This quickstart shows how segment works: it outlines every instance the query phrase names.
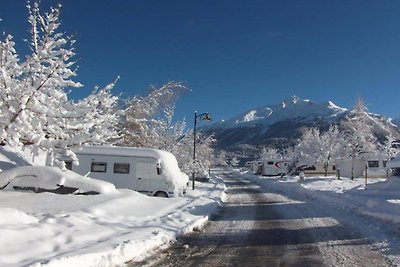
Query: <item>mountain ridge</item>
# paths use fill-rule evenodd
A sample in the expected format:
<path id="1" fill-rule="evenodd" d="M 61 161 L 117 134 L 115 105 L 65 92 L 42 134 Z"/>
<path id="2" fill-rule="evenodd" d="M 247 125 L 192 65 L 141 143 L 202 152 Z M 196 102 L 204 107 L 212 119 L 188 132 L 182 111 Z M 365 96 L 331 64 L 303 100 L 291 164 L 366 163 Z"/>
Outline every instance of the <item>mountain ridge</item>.
<path id="1" fill-rule="evenodd" d="M 338 105 L 331 101 L 326 101 L 319 104 L 307 99 L 301 99 L 295 95 L 277 104 L 270 104 L 257 108 L 248 110 L 227 120 L 214 123 L 208 126 L 202 127 L 202 130 L 209 134 L 214 134 L 217 140 L 217 148 L 229 151 L 252 151 L 252 153 L 263 146 L 276 147 L 276 148 L 283 147 L 294 146 L 298 141 L 306 129 L 310 127 L 316 127 L 323 131 L 327 130 L 331 124 L 339 125 L 342 120 L 344 120 L 349 110 Z M 380 136 L 384 135 L 386 128 L 396 138 L 400 139 L 400 132 L 398 127 L 388 119 L 381 115 L 367 112 L 373 118 L 376 131 Z"/>
<path id="2" fill-rule="evenodd" d="M 293 96 L 284 100 L 278 104 L 266 105 L 255 109 L 251 109 L 227 120 L 220 121 L 203 128 L 233 128 L 257 124 L 271 125 L 277 122 L 287 120 L 291 120 L 297 117 L 312 119 L 319 116 L 322 117 L 335 116 L 348 110 L 338 106 L 331 101 L 327 101 L 322 103 L 315 103 L 309 100 L 303 100 L 296 96 Z"/>

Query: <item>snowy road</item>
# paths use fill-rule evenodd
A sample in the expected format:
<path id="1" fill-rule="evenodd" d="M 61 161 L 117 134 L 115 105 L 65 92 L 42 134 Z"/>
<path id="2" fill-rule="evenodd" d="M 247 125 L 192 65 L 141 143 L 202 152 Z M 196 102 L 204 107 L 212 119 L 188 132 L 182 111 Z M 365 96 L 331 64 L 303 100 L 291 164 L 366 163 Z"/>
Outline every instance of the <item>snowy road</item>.
<path id="1" fill-rule="evenodd" d="M 367 237 L 363 236 L 347 222 L 337 218 L 332 217 L 330 211 L 317 203 L 306 200 L 296 200 L 261 187 L 249 181 L 233 177 L 224 177 L 227 188 L 227 197 L 218 214 L 212 217 L 204 229 L 178 240 L 175 245 L 139 265 L 154 266 L 392 266 L 375 250 L 371 249 L 371 240 Z"/>

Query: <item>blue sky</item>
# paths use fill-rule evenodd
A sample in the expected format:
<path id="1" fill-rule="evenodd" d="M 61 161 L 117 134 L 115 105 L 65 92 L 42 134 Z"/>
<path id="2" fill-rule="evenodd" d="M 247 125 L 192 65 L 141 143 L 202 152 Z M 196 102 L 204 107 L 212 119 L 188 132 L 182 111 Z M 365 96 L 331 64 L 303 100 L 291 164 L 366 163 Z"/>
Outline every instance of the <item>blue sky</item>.
<path id="1" fill-rule="evenodd" d="M 86 86 L 82 89 L 75 89 L 70 96 L 77 98 L 87 95 L 95 85 L 104 85 L 121 76 L 114 92 L 129 96 L 145 93 L 150 84 L 161 85 L 171 80 L 182 81 L 192 90 L 180 99 L 177 106 L 176 119 L 185 119 L 191 124 L 194 111 L 210 112 L 215 120 L 226 119 L 252 108 L 278 103 L 284 99 L 293 95 L 319 102 L 331 100 L 340 106 L 348 108 L 354 104 L 356 98 L 362 97 L 371 112 L 382 114 L 389 117 L 400 117 L 399 99 L 400 75 L 400 1 L 390 0 L 330 0 L 275 0 L 200 0 L 117 0 L 109 1 L 79 0 L 64 0 L 58 1 L 42 0 L 43 9 L 61 2 L 63 6 L 61 17 L 63 30 L 77 40 L 76 49 L 79 68 L 77 80 Z M 24 51 L 26 45 L 21 40 L 28 37 L 27 11 L 24 0 L 0 0 L 0 29 L 14 36 L 19 51 Z"/>

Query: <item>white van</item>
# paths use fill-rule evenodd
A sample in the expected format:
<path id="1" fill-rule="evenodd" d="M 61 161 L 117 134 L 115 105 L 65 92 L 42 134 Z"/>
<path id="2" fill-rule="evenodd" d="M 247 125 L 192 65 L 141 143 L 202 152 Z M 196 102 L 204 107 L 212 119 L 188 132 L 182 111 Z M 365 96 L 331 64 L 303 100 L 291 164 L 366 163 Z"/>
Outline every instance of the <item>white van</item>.
<path id="1" fill-rule="evenodd" d="M 285 175 L 288 173 L 289 169 L 289 160 L 277 159 L 264 159 L 262 165 L 262 175 L 265 176 L 276 176 Z"/>
<path id="2" fill-rule="evenodd" d="M 168 197 L 181 196 L 185 195 L 188 182 L 188 176 L 181 172 L 176 159 L 174 155 L 166 151 L 154 149 L 144 148 L 101 146 L 85 146 L 80 149 L 74 151 L 79 161 L 79 165 L 72 164 L 72 160 L 65 160 L 67 168 L 79 174 L 93 178 L 113 183 L 118 188 L 127 188 L 152 196 Z"/>

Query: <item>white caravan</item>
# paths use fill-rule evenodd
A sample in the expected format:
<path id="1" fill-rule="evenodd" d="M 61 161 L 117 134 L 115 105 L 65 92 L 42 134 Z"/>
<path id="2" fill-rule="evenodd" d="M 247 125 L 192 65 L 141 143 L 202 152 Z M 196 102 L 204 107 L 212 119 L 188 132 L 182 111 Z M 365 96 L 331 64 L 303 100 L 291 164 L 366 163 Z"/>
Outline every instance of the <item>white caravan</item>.
<path id="1" fill-rule="evenodd" d="M 256 175 L 260 175 L 262 172 L 262 161 L 252 161 L 251 164 L 251 171 Z"/>
<path id="2" fill-rule="evenodd" d="M 262 175 L 265 176 L 279 176 L 286 175 L 289 171 L 289 160 L 279 159 L 265 159 L 267 160 L 263 160 L 262 167 Z"/>
<path id="3" fill-rule="evenodd" d="M 309 177 L 318 176 L 324 176 L 325 174 L 325 169 L 323 164 L 317 164 L 310 166 L 301 168 L 301 169 L 305 175 L 305 176 Z M 334 165 L 329 164 L 327 170 L 327 176 L 334 176 L 337 174 L 336 171 L 336 166 Z"/>
<path id="4" fill-rule="evenodd" d="M 89 176 L 89 177 L 113 183 L 118 188 L 128 188 L 151 196 L 172 197 L 185 195 L 188 182 L 188 176 L 181 172 L 176 159 L 174 155 L 165 151 L 155 149 L 124 147 L 102 146 L 85 146 L 80 149 L 74 151 L 79 161 L 79 165 L 73 164 L 71 160 L 65 160 L 67 168 L 79 174 Z"/>
<path id="5" fill-rule="evenodd" d="M 337 160 L 336 165 L 337 171 L 340 175 L 340 177 L 354 178 L 358 178 L 365 177 L 366 172 L 367 170 L 367 178 L 380 178 L 386 177 L 391 175 L 391 171 L 387 166 L 387 161 L 383 159 L 378 156 L 374 157 L 369 155 L 367 158 L 356 157 L 355 159 L 349 158 L 341 159 Z"/>

